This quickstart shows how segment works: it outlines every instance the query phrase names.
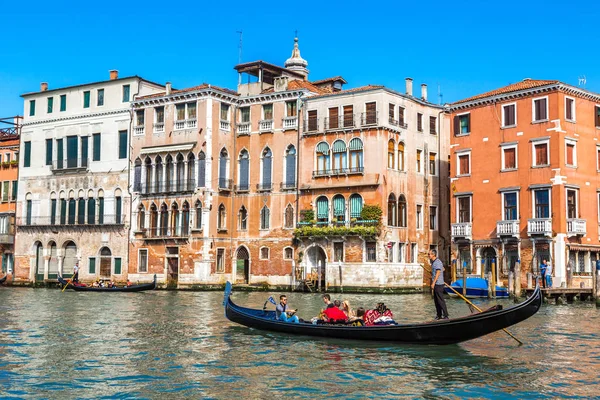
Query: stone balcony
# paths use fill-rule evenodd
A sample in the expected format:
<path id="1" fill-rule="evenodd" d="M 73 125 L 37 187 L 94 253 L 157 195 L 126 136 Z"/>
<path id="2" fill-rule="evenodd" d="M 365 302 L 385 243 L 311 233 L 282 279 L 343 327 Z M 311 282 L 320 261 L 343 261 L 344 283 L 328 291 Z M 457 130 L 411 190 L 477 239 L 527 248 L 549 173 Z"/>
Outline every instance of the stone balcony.
<path id="1" fill-rule="evenodd" d="M 453 240 L 472 240 L 472 223 L 453 223 L 451 226 L 451 234 Z"/>
<path id="2" fill-rule="evenodd" d="M 298 128 L 298 118 L 297 116 L 293 116 L 291 117 L 287 117 L 283 118 L 282 123 L 283 129 L 286 130 L 294 130 Z"/>
<path id="3" fill-rule="evenodd" d="M 528 220 L 527 232 L 529 236 L 541 236 L 552 237 L 552 218 L 534 218 Z"/>
<path id="4" fill-rule="evenodd" d="M 274 128 L 274 124 L 272 119 L 268 120 L 263 120 L 259 121 L 259 132 L 260 134 L 265 133 L 269 133 L 273 132 Z"/>
<path id="5" fill-rule="evenodd" d="M 250 135 L 251 127 L 251 123 L 249 122 L 242 122 L 237 125 L 237 135 L 239 136 Z"/>
<path id="6" fill-rule="evenodd" d="M 586 219 L 580 219 L 572 218 L 567 220 L 567 236 L 585 236 L 587 231 L 586 223 Z"/>
<path id="7" fill-rule="evenodd" d="M 503 220 L 497 222 L 497 226 L 496 230 L 498 238 L 505 237 L 514 237 L 518 238 L 520 234 L 519 230 L 520 230 L 520 220 Z"/>

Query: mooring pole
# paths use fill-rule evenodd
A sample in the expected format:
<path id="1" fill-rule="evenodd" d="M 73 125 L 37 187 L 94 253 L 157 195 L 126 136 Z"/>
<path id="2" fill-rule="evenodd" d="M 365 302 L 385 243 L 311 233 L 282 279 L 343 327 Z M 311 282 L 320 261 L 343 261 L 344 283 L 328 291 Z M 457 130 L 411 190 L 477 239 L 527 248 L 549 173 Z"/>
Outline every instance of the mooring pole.
<path id="1" fill-rule="evenodd" d="M 521 292 L 521 263 L 519 258 L 515 264 L 514 271 L 514 296 L 516 299 L 520 298 Z"/>
<path id="2" fill-rule="evenodd" d="M 467 271 L 466 262 L 463 262 L 463 274 L 462 278 L 463 282 L 462 288 L 463 296 L 466 296 L 467 292 L 466 283 L 467 285 Z"/>
<path id="3" fill-rule="evenodd" d="M 599 259 L 596 263 L 595 277 L 594 281 L 595 285 L 593 292 L 595 301 L 597 307 L 600 307 L 600 261 Z"/>
<path id="4" fill-rule="evenodd" d="M 492 297 L 495 298 L 496 296 L 496 264 L 495 259 L 492 260 L 491 269 L 491 285 Z"/>

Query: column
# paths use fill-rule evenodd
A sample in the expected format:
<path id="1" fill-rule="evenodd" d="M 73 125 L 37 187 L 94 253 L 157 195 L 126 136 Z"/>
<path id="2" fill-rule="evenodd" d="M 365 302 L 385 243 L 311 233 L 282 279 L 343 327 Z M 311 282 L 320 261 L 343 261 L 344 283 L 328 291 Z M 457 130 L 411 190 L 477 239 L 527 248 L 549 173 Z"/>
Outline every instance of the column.
<path id="1" fill-rule="evenodd" d="M 44 258 L 44 280 L 48 280 L 49 272 L 49 267 L 50 257 L 49 255 L 45 255 Z M 46 249 L 44 249 L 44 252 L 46 252 Z"/>
<path id="2" fill-rule="evenodd" d="M 167 162 L 165 160 L 162 165 L 163 172 L 162 170 L 163 181 L 167 183 L 168 179 L 166 175 L 166 166 Z M 160 188 L 159 185 L 160 185 L 164 182 L 157 182 L 156 191 L 156 192 L 160 192 Z M 163 191 L 166 191 L 168 188 L 165 187 Z"/>
<path id="3" fill-rule="evenodd" d="M 144 190 L 141 188 L 145 188 L 146 182 L 147 173 L 146 168 L 146 164 L 144 163 L 142 163 L 141 171 L 140 184 L 140 192 L 144 193 Z M 134 171 L 134 187 L 135 185 L 135 169 Z"/>
<path id="4" fill-rule="evenodd" d="M 146 190 L 146 193 L 148 193 L 154 188 L 156 188 L 157 184 L 157 179 L 156 175 L 157 171 L 156 169 L 156 165 L 154 162 L 151 164 L 152 172 L 151 170 L 150 188 L 149 186 Z"/>
<path id="5" fill-rule="evenodd" d="M 185 159 L 183 165 L 184 163 L 184 182 L 183 184 L 184 190 L 190 190 L 191 186 L 192 188 L 193 186 L 189 184 L 188 180 L 189 178 L 188 167 L 188 163 L 187 159 Z"/>

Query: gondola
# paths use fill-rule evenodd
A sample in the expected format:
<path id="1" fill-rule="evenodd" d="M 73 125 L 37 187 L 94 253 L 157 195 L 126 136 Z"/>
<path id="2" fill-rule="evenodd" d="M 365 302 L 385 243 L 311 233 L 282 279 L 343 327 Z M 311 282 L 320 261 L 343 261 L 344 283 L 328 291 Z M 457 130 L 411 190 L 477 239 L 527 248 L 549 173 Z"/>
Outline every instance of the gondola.
<path id="1" fill-rule="evenodd" d="M 6 283 L 4 282 L 7 280 L 7 276 L 9 275 L 6 275 L 2 278 L 0 278 L 0 284 Z"/>
<path id="2" fill-rule="evenodd" d="M 466 279 L 466 293 L 465 297 L 470 298 L 488 298 L 488 282 L 486 278 L 468 276 Z M 501 297 L 508 298 L 509 294 L 507 288 L 499 286 L 496 286 L 496 292 L 495 297 L 499 298 Z M 463 279 L 459 279 L 451 283 L 451 286 L 459 293 L 463 294 L 462 286 L 463 284 Z M 445 291 L 450 297 L 458 297 L 458 295 L 446 286 Z"/>
<path id="3" fill-rule="evenodd" d="M 411 344 L 431 344 L 442 345 L 458 343 L 483 336 L 521 322 L 534 315 L 539 309 L 542 303 L 542 296 L 538 285 L 530 297 L 521 303 L 505 309 L 498 307 L 479 313 L 453 319 L 409 324 L 374 326 L 361 326 L 313 324 L 309 322 L 289 323 L 280 321 L 275 318 L 275 311 L 246 308 L 237 305 L 230 299 L 232 287 L 231 283 L 227 282 L 225 290 L 224 303 L 226 317 L 231 321 L 251 328 L 300 335 L 342 339 L 381 341 Z"/>
<path id="4" fill-rule="evenodd" d="M 76 286 L 64 279 L 60 276 L 58 276 L 58 281 L 63 287 L 68 284 L 67 288 L 77 291 L 86 292 L 138 292 L 152 290 L 156 289 L 156 275 L 154 275 L 154 280 L 150 283 L 141 284 L 123 287 L 118 287 L 106 288 L 102 287 L 82 286 Z"/>

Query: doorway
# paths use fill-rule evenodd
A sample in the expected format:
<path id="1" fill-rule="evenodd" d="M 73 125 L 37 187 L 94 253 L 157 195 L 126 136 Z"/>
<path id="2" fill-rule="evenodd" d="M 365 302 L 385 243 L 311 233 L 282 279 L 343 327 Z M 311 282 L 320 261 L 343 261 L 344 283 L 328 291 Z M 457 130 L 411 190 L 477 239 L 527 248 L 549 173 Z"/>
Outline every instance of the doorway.
<path id="1" fill-rule="evenodd" d="M 64 256 L 62 270 L 61 272 L 62 276 L 70 277 L 73 273 L 74 266 L 77 261 L 77 247 L 73 241 L 70 241 L 65 244 L 64 251 Z"/>
<path id="2" fill-rule="evenodd" d="M 177 286 L 178 282 L 179 262 L 178 247 L 166 247 L 167 269 L 167 286 Z"/>
<path id="3" fill-rule="evenodd" d="M 35 246 L 35 281 L 40 282 L 44 280 L 45 266 L 43 254 L 43 247 L 41 243 L 37 242 Z"/>
<path id="4" fill-rule="evenodd" d="M 250 260 L 249 253 L 246 247 L 240 246 L 236 253 L 236 283 L 247 284 L 249 281 L 249 272 Z"/>
<path id="5" fill-rule="evenodd" d="M 100 276 L 104 278 L 110 278 L 111 276 L 112 267 L 111 263 L 112 259 L 112 255 L 111 250 L 107 247 L 103 247 L 100 251 Z"/>
<path id="6" fill-rule="evenodd" d="M 492 267 L 495 266 L 495 270 L 494 273 L 496 277 L 498 277 L 497 270 L 497 265 L 496 254 L 495 250 L 491 247 L 487 247 L 483 249 L 481 257 L 482 275 L 486 276 L 492 273 Z"/>
<path id="7" fill-rule="evenodd" d="M 316 276 L 316 279 L 318 285 L 318 290 L 325 289 L 326 285 L 326 268 L 327 262 L 326 255 L 324 251 L 321 247 L 315 245 L 309 248 L 306 252 L 306 279 L 315 280 L 310 278 Z"/>

